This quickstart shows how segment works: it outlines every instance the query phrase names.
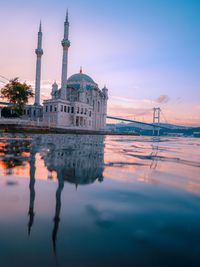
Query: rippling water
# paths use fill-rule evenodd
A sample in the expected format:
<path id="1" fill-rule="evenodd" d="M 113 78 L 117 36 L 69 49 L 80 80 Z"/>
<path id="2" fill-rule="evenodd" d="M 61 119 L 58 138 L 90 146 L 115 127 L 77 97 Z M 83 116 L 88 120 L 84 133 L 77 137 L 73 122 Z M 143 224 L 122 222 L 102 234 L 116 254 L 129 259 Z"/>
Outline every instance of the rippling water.
<path id="1" fill-rule="evenodd" d="M 190 138 L 173 138 L 163 137 L 157 140 L 150 137 L 114 137 L 71 135 L 0 135 L 0 267 L 45 266 L 96 267 L 101 266 L 200 266 L 200 139 Z"/>

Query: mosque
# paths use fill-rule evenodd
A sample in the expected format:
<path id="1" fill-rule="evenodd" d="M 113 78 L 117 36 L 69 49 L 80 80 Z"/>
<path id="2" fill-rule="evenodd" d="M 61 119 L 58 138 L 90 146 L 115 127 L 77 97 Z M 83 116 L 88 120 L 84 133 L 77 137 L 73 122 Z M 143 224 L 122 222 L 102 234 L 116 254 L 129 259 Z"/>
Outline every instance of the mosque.
<path id="1" fill-rule="evenodd" d="M 54 127 L 67 128 L 74 128 L 94 130 L 103 129 L 106 125 L 108 90 L 105 86 L 101 91 L 96 82 L 89 76 L 83 73 L 82 67 L 79 73 L 73 75 L 68 78 L 68 51 L 70 46 L 69 35 L 69 27 L 68 12 L 67 10 L 64 26 L 64 37 L 61 43 L 63 50 L 62 66 L 61 89 L 56 82 L 52 85 L 51 95 L 49 99 L 45 100 L 41 106 L 40 101 L 40 94 L 41 72 L 41 62 L 43 53 L 42 44 L 42 31 L 41 22 L 39 27 L 37 48 L 35 51 L 37 57 L 36 66 L 35 93 L 35 101 L 34 105 L 25 107 L 24 116 L 28 116 L 35 119 L 40 117 L 44 123 Z"/>

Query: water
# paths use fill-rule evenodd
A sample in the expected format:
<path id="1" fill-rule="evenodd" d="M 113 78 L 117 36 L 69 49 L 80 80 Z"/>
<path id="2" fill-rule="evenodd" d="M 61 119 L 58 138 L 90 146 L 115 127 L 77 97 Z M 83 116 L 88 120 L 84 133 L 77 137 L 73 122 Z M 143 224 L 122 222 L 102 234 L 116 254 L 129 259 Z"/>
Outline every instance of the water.
<path id="1" fill-rule="evenodd" d="M 101 266 L 200 266 L 200 139 L 190 138 L 173 138 L 163 137 L 158 140 L 148 137 L 115 137 L 60 135 L 5 135 L 1 134 L 0 140 L 0 267 L 45 266 L 96 267 Z"/>

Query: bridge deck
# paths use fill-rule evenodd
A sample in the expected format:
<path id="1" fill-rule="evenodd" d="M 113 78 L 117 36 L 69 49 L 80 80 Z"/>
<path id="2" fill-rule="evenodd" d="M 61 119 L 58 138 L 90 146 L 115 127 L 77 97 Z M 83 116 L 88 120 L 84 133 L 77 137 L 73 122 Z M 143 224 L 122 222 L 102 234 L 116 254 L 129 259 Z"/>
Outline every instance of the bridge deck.
<path id="1" fill-rule="evenodd" d="M 130 122 L 140 124 L 150 126 L 154 128 L 168 129 L 170 129 L 164 126 L 157 125 L 149 123 L 142 122 L 134 120 L 119 118 L 120 117 L 107 116 L 107 119 L 111 119 L 116 120 Z"/>

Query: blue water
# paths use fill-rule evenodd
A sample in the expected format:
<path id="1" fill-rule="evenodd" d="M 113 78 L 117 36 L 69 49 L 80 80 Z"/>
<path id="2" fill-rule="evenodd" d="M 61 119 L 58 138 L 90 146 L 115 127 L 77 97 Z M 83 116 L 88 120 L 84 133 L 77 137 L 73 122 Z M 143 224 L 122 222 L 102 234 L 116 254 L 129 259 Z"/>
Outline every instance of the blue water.
<path id="1" fill-rule="evenodd" d="M 45 135 L 1 134 L 0 140 L 0 266 L 4 267 L 43 266 L 82 266 L 88 267 L 104 266 L 200 266 L 200 138 L 173 138 L 163 137 L 156 140 L 151 137 L 114 137 L 71 135 Z"/>

